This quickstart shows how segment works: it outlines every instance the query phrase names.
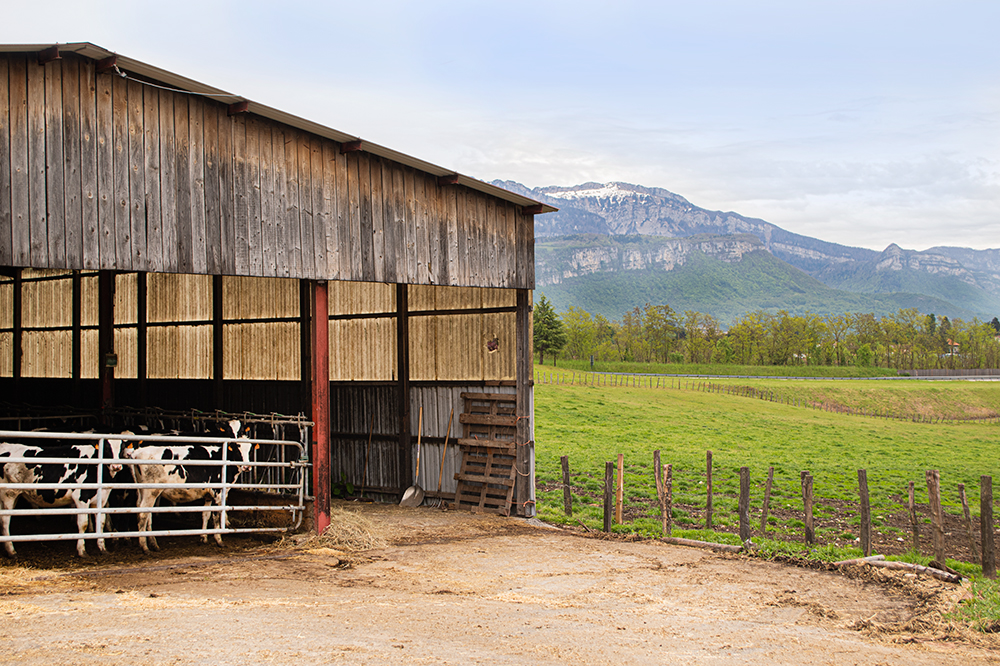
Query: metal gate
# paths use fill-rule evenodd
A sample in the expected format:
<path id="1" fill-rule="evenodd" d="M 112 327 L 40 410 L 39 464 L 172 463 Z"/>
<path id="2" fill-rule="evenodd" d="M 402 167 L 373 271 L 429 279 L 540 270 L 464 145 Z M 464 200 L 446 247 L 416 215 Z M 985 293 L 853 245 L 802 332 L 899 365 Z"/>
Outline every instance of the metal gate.
<path id="1" fill-rule="evenodd" d="M 0 491 L 31 491 L 80 489 L 97 491 L 97 507 L 0 508 L 0 516 L 63 516 L 94 515 L 89 532 L 0 535 L 0 542 L 16 542 L 110 539 L 126 537 L 230 534 L 292 531 L 302 524 L 309 464 L 303 442 L 287 440 L 156 435 L 33 432 L 0 430 L 0 442 L 33 443 L 43 447 L 46 441 L 64 445 L 80 442 L 93 442 L 96 448 L 94 458 L 0 457 L 0 465 L 11 463 L 28 463 L 34 465 L 97 465 L 94 483 L 6 483 L 6 475 L 0 477 Z M 240 442 L 260 445 L 266 452 L 266 460 L 259 460 L 257 446 L 252 451 L 250 461 L 218 460 L 173 460 L 168 463 L 160 460 L 137 460 L 126 457 L 106 457 L 105 442 L 132 442 L 157 445 L 202 444 L 218 446 Z M 203 513 L 207 511 L 220 514 L 220 528 L 111 531 L 104 530 L 102 516 L 147 513 Z M 141 465 L 182 465 L 186 467 L 222 467 L 219 483 L 152 483 L 120 482 L 110 477 L 108 465 Z M 137 490 L 141 488 L 174 489 L 220 489 L 220 504 L 155 506 L 140 509 L 135 506 L 105 506 L 112 490 Z M 290 524 L 276 527 L 233 527 L 228 515 L 237 512 L 286 512 L 290 514 Z M 278 504 L 233 504 L 229 502 L 230 490 L 278 493 L 284 501 Z M 231 482 L 227 481 L 227 469 L 237 465 L 250 468 Z"/>

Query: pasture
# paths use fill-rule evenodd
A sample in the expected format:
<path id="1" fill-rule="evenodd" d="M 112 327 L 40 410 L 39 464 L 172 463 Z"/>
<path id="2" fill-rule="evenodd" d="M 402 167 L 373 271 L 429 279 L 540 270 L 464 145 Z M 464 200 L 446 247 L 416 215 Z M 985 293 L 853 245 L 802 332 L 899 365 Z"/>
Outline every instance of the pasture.
<path id="1" fill-rule="evenodd" d="M 736 542 L 739 468 L 746 465 L 751 471 L 751 520 L 755 536 L 786 542 L 803 541 L 800 471 L 807 470 L 814 476 L 816 539 L 820 546 L 851 547 L 859 533 L 857 469 L 866 469 L 871 496 L 875 552 L 900 554 L 910 546 L 906 501 L 908 481 L 914 481 L 921 520 L 928 520 L 925 469 L 941 470 L 949 556 L 969 560 L 968 542 L 956 518 L 962 513 L 956 484 L 965 483 L 975 522 L 978 512 L 980 475 L 992 475 L 1000 484 L 1000 461 L 995 454 L 1000 427 L 995 421 L 928 423 L 817 410 L 821 404 L 885 413 L 919 413 L 924 420 L 995 417 L 1000 411 L 1000 387 L 994 382 L 851 381 L 717 380 L 714 385 L 752 385 L 779 397 L 775 402 L 724 393 L 694 390 L 695 382 L 676 388 L 535 383 L 535 432 L 540 518 L 556 523 L 576 524 L 577 518 L 591 529 L 601 528 L 604 463 L 625 454 L 625 520 L 615 531 L 659 536 L 660 514 L 652 469 L 653 451 L 660 449 L 663 463 L 673 464 L 673 521 L 676 535 Z M 706 455 L 713 451 L 714 535 L 704 532 Z M 574 515 L 571 519 L 563 514 L 560 458 L 569 455 Z M 770 518 L 766 534 L 759 533 L 764 487 L 769 466 L 775 467 Z M 929 554 L 930 525 L 924 526 L 921 537 Z M 547 376 L 550 368 L 535 368 Z"/>

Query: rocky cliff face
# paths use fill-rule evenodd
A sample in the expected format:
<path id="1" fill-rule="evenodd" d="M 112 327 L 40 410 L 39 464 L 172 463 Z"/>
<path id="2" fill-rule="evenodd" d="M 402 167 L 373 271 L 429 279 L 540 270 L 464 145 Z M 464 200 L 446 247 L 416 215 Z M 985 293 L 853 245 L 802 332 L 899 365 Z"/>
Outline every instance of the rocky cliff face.
<path id="1" fill-rule="evenodd" d="M 750 252 L 763 250 L 763 244 L 750 234 L 724 237 L 702 237 L 666 239 L 654 239 L 635 237 L 610 237 L 605 240 L 594 236 L 578 236 L 561 239 L 549 239 L 536 241 L 536 285 L 540 287 L 560 283 L 565 280 L 595 273 L 652 269 L 668 271 L 685 264 L 692 253 L 697 252 L 723 262 L 730 263 L 741 261 L 744 255 Z"/>

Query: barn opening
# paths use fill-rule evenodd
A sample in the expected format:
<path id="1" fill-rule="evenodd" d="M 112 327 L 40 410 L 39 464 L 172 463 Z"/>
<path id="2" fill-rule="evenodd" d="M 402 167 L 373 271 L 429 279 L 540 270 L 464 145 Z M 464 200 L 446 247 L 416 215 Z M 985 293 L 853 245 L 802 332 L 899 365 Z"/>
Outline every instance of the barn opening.
<path id="1" fill-rule="evenodd" d="M 478 489 L 473 452 L 500 466 L 511 452 L 508 505 L 487 492 L 463 508 L 533 515 L 534 490 L 531 355 L 531 291 L 534 285 L 533 216 L 555 209 L 471 178 L 86 43 L 0 46 L 0 417 L 5 428 L 26 429 L 74 416 L 73 426 L 111 425 L 124 414 L 224 413 L 307 418 L 317 528 L 323 529 L 332 493 L 349 484 L 390 499 L 417 482 L 434 498 L 454 501 L 460 475 Z M 419 477 L 415 476 L 418 438 L 421 444 Z"/>

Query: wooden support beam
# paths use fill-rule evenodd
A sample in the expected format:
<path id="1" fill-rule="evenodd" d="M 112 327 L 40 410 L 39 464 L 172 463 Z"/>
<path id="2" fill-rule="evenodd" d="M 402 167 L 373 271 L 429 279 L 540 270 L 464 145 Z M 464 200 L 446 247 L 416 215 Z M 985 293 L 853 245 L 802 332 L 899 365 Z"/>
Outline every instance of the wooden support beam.
<path id="1" fill-rule="evenodd" d="M 437 183 L 442 186 L 449 185 L 454 185 L 458 184 L 459 180 L 459 176 L 456 172 L 455 174 L 449 174 L 437 177 Z"/>
<path id="2" fill-rule="evenodd" d="M 23 292 L 22 269 L 18 268 L 14 271 L 13 294 L 13 319 L 12 326 L 13 330 L 12 351 L 12 363 L 15 392 L 19 392 L 22 370 L 23 348 Z"/>
<path id="3" fill-rule="evenodd" d="M 137 339 L 136 352 L 137 356 L 136 363 L 140 406 L 144 408 L 148 406 L 148 379 L 147 362 L 148 357 L 147 294 L 147 272 L 138 272 L 136 281 L 137 285 Z"/>
<path id="4" fill-rule="evenodd" d="M 517 507 L 516 514 L 530 517 L 535 515 L 534 494 L 535 496 L 533 457 L 534 448 L 533 435 L 533 392 L 531 383 L 533 374 L 533 353 L 531 333 L 531 316 L 530 293 L 528 289 L 518 289 L 516 293 L 516 313 L 515 317 L 516 335 L 515 365 L 516 397 L 515 413 L 517 417 L 515 439 L 517 445 L 516 456 L 516 474 L 515 500 Z"/>
<path id="5" fill-rule="evenodd" d="M 312 339 L 313 344 L 312 418 L 314 423 L 313 436 L 313 489 L 316 533 L 321 534 L 330 525 L 331 483 L 330 413 L 329 372 L 329 345 L 328 290 L 326 281 L 316 281 L 313 285 Z"/>
<path id="6" fill-rule="evenodd" d="M 223 275 L 214 275 L 212 279 L 213 299 L 213 319 L 212 323 L 213 339 L 213 384 L 214 404 L 216 409 L 222 410 L 224 401 L 224 326 Z"/>
<path id="7" fill-rule="evenodd" d="M 242 101 L 233 103 L 228 105 L 227 112 L 227 116 L 232 116 L 248 112 L 249 108 L 249 104 L 247 100 Z"/>
<path id="8" fill-rule="evenodd" d="M 114 407 L 114 376 L 117 359 L 114 353 L 114 332 L 115 310 L 114 306 L 115 286 L 115 275 L 113 271 L 101 270 L 99 274 L 99 375 L 101 384 L 100 401 L 99 409 L 103 412 Z"/>
<path id="9" fill-rule="evenodd" d="M 104 73 L 116 69 L 117 65 L 117 55 L 112 55 L 97 61 L 96 66 L 96 73 Z"/>
<path id="10" fill-rule="evenodd" d="M 39 65 L 44 65 L 50 62 L 61 59 L 58 46 L 53 46 L 38 52 L 37 60 Z"/>
<path id="11" fill-rule="evenodd" d="M 358 152 L 363 150 L 363 141 L 359 140 L 354 141 L 346 142 L 341 144 L 340 149 L 340 153 L 344 154 L 352 152 Z"/>
<path id="12" fill-rule="evenodd" d="M 73 380 L 73 399 L 74 405 L 79 406 L 82 395 L 81 381 L 82 375 L 82 277 L 79 270 L 74 270 L 72 276 L 72 312 L 71 365 L 71 376 Z"/>
<path id="13" fill-rule="evenodd" d="M 409 341 L 408 326 L 408 287 L 404 284 L 396 284 L 396 323 L 397 345 L 397 412 L 399 435 L 399 462 L 401 471 L 400 488 L 415 484 L 409 473 L 412 468 L 412 455 L 410 421 Z"/>
<path id="14" fill-rule="evenodd" d="M 526 206 L 522 208 L 524 215 L 535 215 L 543 213 L 543 206 L 540 204 L 535 204 L 537 205 Z"/>

